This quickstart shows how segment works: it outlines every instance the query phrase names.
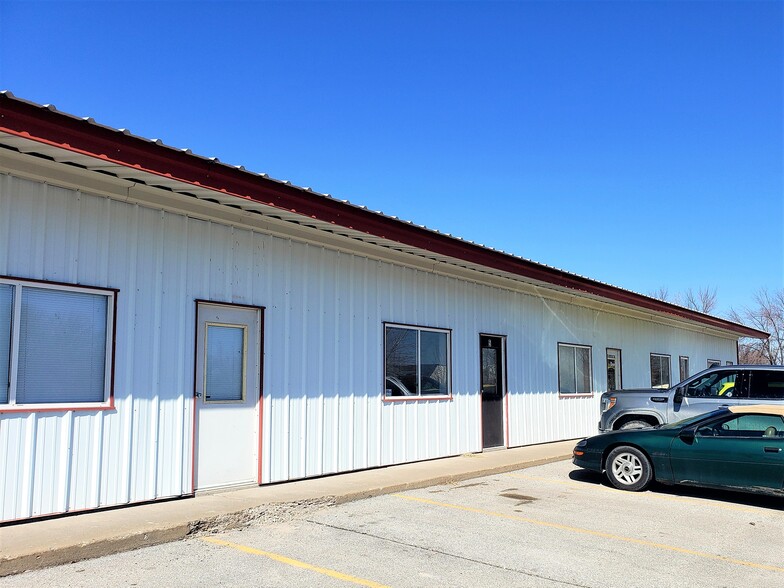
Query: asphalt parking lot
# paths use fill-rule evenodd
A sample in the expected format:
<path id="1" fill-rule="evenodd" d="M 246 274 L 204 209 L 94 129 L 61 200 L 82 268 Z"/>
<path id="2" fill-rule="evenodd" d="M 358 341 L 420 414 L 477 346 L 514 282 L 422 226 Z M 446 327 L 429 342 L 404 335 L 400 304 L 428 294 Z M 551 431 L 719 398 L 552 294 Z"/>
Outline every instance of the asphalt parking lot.
<path id="1" fill-rule="evenodd" d="M 240 530 L 192 537 L 188 540 L 0 579 L 0 588 L 19 586 L 316 586 L 589 586 L 593 587 L 706 586 L 748 587 L 781 585 L 784 580 L 784 499 L 656 485 L 646 493 L 627 493 L 610 488 L 599 476 L 575 468 L 570 462 L 560 462 L 447 486 L 439 486 L 313 510 L 289 513 L 285 520 L 257 523 Z"/>

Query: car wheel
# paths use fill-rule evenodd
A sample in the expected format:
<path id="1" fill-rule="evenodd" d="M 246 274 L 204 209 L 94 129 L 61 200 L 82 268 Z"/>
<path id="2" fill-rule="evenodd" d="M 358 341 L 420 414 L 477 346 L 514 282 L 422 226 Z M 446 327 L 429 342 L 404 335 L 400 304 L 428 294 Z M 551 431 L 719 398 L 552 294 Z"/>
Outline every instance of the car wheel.
<path id="1" fill-rule="evenodd" d="M 643 429 L 652 428 L 652 426 L 649 422 L 641 420 L 632 420 L 625 423 L 618 428 L 618 430 L 626 430 Z"/>
<path id="2" fill-rule="evenodd" d="M 615 488 L 631 491 L 640 491 L 645 489 L 650 483 L 653 477 L 653 471 L 650 461 L 644 453 L 636 448 L 627 446 L 623 446 L 613 449 L 606 460 L 606 471 L 608 479 Z"/>

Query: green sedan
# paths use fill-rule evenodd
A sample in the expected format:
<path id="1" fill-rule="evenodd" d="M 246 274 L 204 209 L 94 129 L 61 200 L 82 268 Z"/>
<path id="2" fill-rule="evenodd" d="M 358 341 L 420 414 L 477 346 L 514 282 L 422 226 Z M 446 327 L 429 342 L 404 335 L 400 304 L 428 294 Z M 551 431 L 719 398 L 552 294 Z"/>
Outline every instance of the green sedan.
<path id="1" fill-rule="evenodd" d="M 644 490 L 654 480 L 667 484 L 685 484 L 773 494 L 784 496 L 784 406 L 757 405 L 729 407 L 652 429 L 616 431 L 598 435 L 578 442 L 573 452 L 573 464 L 600 473 L 606 472 L 608 479 L 616 488 L 632 491 Z"/>

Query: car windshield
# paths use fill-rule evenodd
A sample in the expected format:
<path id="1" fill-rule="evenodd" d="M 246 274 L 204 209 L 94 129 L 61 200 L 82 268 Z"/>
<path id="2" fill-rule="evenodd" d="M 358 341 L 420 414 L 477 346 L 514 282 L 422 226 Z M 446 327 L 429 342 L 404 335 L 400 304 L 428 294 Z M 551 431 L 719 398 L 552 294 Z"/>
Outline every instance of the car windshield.
<path id="1" fill-rule="evenodd" d="M 673 429 L 685 427 L 712 416 L 717 416 L 727 411 L 727 409 L 723 408 L 707 413 L 705 413 L 661 426 L 660 429 Z"/>

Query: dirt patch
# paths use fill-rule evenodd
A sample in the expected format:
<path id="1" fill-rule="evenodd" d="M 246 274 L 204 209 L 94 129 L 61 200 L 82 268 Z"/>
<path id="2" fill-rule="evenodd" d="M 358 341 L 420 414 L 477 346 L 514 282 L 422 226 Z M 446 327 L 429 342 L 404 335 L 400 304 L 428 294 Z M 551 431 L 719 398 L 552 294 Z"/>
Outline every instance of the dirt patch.
<path id="1" fill-rule="evenodd" d="M 539 499 L 538 498 L 525 495 L 509 492 L 503 492 L 499 495 L 502 497 L 512 499 L 518 501 L 517 506 L 530 503 Z"/>
<path id="2" fill-rule="evenodd" d="M 476 482 L 474 483 L 470 483 L 457 486 L 454 487 L 454 489 L 460 489 L 478 486 L 486 486 L 488 482 Z"/>
<path id="3" fill-rule="evenodd" d="M 335 505 L 335 501 L 333 497 L 322 498 L 282 503 L 274 503 L 246 510 L 192 522 L 190 526 L 189 535 L 212 533 L 217 533 L 253 524 L 272 524 L 286 522 L 301 518 L 321 509 Z"/>

